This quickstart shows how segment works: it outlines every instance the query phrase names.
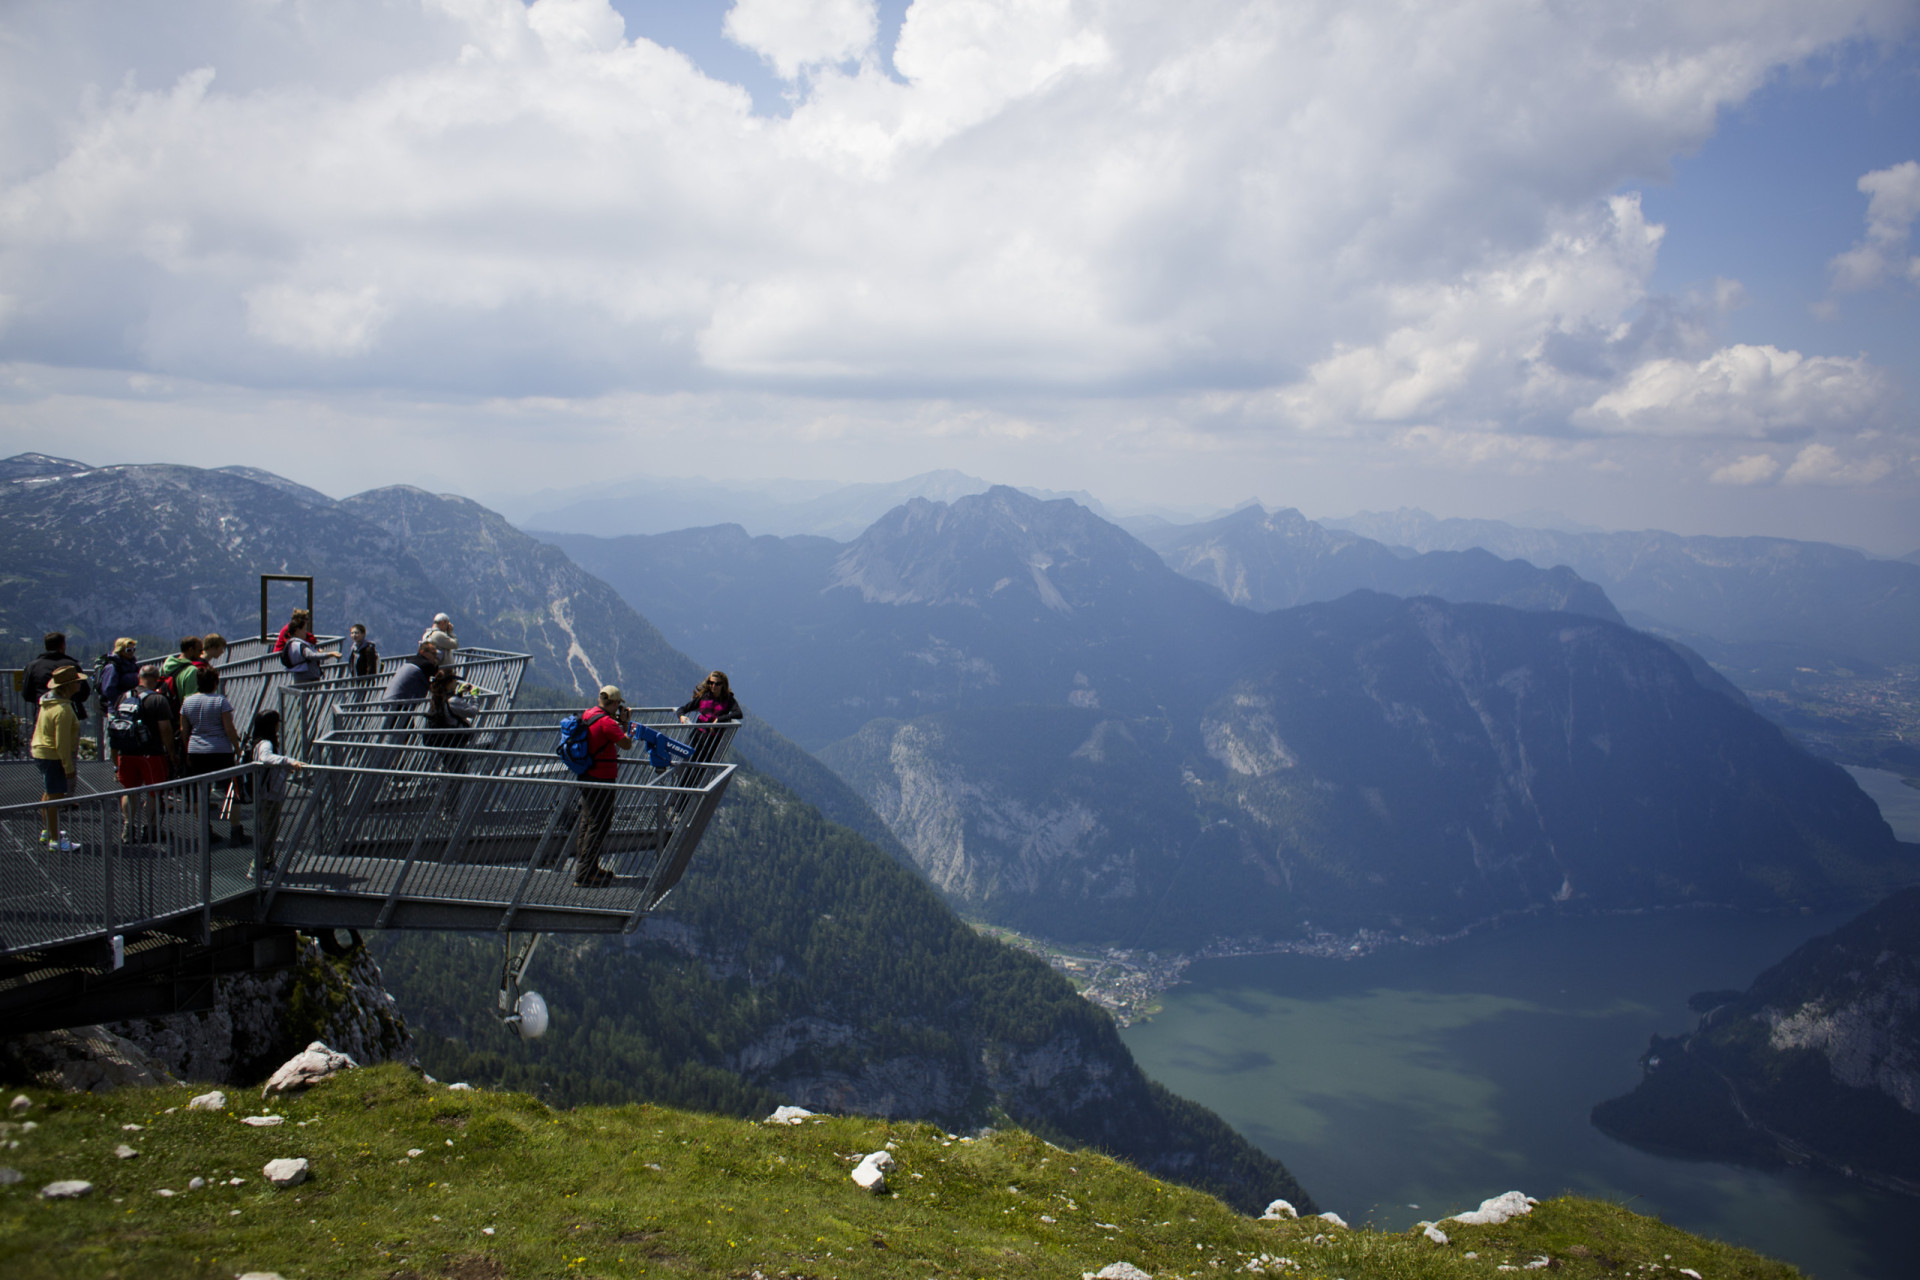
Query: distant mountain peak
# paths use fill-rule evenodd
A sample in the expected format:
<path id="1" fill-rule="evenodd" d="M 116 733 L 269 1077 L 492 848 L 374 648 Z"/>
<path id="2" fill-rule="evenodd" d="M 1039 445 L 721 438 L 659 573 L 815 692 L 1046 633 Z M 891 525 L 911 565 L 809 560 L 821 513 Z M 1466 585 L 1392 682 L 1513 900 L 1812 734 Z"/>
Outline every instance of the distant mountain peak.
<path id="1" fill-rule="evenodd" d="M 84 474 L 95 469 L 83 463 L 34 452 L 26 452 L 0 460 L 0 482 L 22 479 L 44 479 L 77 474 Z"/>
<path id="2" fill-rule="evenodd" d="M 984 606 L 1002 599 L 1028 598 L 1061 615 L 1094 603 L 1117 578 L 1146 574 L 1156 578 L 1169 572 L 1142 543 L 1070 499 L 1039 500 L 1011 486 L 997 485 L 980 494 L 964 496 L 949 503 L 915 498 L 881 516 L 834 564 L 832 587 L 857 590 L 869 603 Z"/>

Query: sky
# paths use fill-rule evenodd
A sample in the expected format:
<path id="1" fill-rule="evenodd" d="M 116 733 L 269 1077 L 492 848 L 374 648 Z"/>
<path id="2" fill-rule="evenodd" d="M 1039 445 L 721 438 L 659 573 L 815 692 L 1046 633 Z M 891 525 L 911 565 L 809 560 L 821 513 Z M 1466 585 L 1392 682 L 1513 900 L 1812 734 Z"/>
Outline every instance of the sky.
<path id="1" fill-rule="evenodd" d="M 1816 537 L 1902 555 L 1920 538 L 1920 0 L 1381 0 L 618 0 L 186 0 L 166 5 L 14 0 L 0 8 L 0 454 L 262 466 L 336 495 L 397 482 L 481 496 L 646 477 L 879 481 L 950 466 L 998 481 L 1096 494 L 1113 509 L 1222 509 L 1250 497 L 1324 516 L 1409 505 L 1452 516 L 1551 512 L 1589 526 Z"/>

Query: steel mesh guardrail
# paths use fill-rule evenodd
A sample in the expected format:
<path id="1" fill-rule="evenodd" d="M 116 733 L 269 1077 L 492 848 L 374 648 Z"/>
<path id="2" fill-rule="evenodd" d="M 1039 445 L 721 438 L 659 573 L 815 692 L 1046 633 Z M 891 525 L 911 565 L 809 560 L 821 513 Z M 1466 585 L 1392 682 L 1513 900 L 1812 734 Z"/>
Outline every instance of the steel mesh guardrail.
<path id="1" fill-rule="evenodd" d="M 0 956 L 146 929 L 198 915 L 203 928 L 214 906 L 251 895 L 251 849 L 215 847 L 210 825 L 227 826 L 211 812 L 230 784 L 254 772 L 250 766 L 238 766 L 218 773 L 130 790 L 0 808 Z M 59 827 L 52 841 L 42 837 L 44 810 L 54 809 Z M 237 816 L 248 821 L 252 811 L 242 804 Z"/>
<path id="2" fill-rule="evenodd" d="M 643 761 L 624 761 L 615 782 L 583 785 L 551 754 L 459 745 L 473 730 L 423 730 L 409 726 L 331 732 L 314 745 L 317 761 L 299 773 L 304 790 L 280 818 L 279 862 L 264 885 L 264 919 L 293 923 L 319 922 L 366 928 L 488 928 L 560 931 L 630 929 L 676 885 L 736 769 L 732 764 L 683 764 L 659 773 Z M 599 802 L 608 807 L 604 836 L 592 864 L 581 859 L 581 805 Z M 591 869 L 600 882 L 577 883 Z"/>

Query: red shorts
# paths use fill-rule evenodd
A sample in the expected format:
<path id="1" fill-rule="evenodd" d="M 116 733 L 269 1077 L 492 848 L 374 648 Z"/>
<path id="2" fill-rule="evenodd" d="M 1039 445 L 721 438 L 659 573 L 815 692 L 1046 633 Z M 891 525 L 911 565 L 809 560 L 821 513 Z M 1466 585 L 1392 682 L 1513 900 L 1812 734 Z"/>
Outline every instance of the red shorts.
<path id="1" fill-rule="evenodd" d="M 122 755 L 117 756 L 115 764 L 117 780 L 123 788 L 132 788 L 169 781 L 169 761 L 165 755 Z"/>

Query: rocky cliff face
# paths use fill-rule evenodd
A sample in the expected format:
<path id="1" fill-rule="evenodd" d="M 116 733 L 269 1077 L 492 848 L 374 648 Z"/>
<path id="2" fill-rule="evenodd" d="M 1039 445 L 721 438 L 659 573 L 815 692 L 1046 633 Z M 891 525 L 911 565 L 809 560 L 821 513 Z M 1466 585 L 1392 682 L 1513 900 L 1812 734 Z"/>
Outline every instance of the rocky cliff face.
<path id="1" fill-rule="evenodd" d="M 0 1039 L 0 1080 L 91 1092 L 177 1080 L 244 1086 L 257 1084 L 307 1044 L 318 1039 L 362 1064 L 415 1060 L 415 1043 L 370 954 L 358 947 L 341 957 L 326 955 L 312 938 L 300 937 L 296 962 L 287 970 L 261 975 L 231 975 L 214 979 L 213 1007 L 206 1011 Z"/>
<path id="2" fill-rule="evenodd" d="M 393 996 L 386 990 L 379 967 L 364 948 L 353 948 L 343 958 L 326 955 L 312 938 L 300 937 L 296 963 L 287 970 L 261 975 L 233 975 L 215 979 L 212 1010 L 109 1024 L 109 1030 L 143 1050 L 179 1080 L 254 1085 L 313 1040 L 319 1040 L 363 1065 L 385 1061 L 416 1061 L 416 1045 Z"/>
<path id="3" fill-rule="evenodd" d="M 1605 1131 L 1641 1145 L 1759 1163 L 1813 1162 L 1920 1196 L 1920 888 L 1896 893 L 1832 934 L 1809 942 L 1757 979 L 1746 992 L 1714 993 L 1695 1002 L 1712 1004 L 1691 1035 L 1656 1039 L 1642 1061 L 1645 1076 L 1635 1092 L 1596 1107 L 1592 1119 Z"/>
<path id="4" fill-rule="evenodd" d="M 877 720 L 823 753 L 890 823 L 928 878 L 971 912 L 1046 936 L 1188 948 L 1220 935 L 1284 938 L 1306 927 L 1434 935 L 1512 911 L 1716 903 L 1773 909 L 1847 901 L 1902 883 L 1911 871 L 1874 806 L 1838 767 L 1811 758 L 1753 712 L 1699 683 L 1679 656 L 1655 639 L 1598 620 L 1364 594 L 1274 615 L 1264 622 L 1265 653 L 1190 707 L 1135 718 L 1068 706 Z"/>

